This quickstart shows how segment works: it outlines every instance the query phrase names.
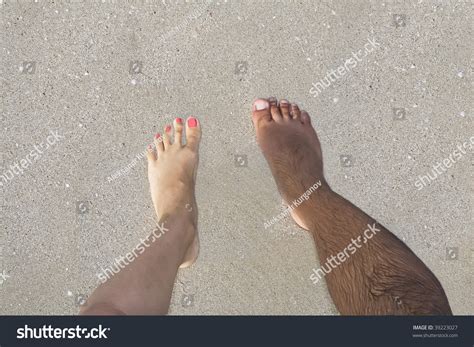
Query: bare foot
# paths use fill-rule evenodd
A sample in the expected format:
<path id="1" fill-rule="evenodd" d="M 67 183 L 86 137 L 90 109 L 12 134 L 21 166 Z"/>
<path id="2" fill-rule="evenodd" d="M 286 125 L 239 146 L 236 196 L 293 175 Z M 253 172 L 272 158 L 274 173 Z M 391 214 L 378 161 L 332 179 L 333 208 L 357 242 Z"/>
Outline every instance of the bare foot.
<path id="1" fill-rule="evenodd" d="M 291 205 L 295 200 L 301 198 L 306 191 L 319 182 L 321 189 L 325 189 L 327 185 L 324 179 L 323 172 L 322 154 L 319 141 L 308 114 L 306 111 L 301 111 L 296 104 L 290 104 L 287 100 L 281 99 L 279 105 L 275 98 L 257 99 L 254 103 L 252 109 L 252 119 L 256 130 L 257 140 L 269 165 L 281 195 L 287 204 Z M 307 230 L 310 222 L 303 213 L 317 193 L 311 192 L 311 199 L 306 200 L 291 212 L 292 217 L 299 226 Z"/>
<path id="2" fill-rule="evenodd" d="M 165 219 L 171 215 L 177 216 L 189 223 L 189 231 L 183 242 L 189 244 L 180 268 L 189 266 L 196 260 L 199 250 L 199 242 L 197 230 L 197 222 L 198 212 L 195 197 L 195 183 L 198 164 L 198 153 L 201 131 L 198 120 L 193 117 L 187 118 L 185 133 L 185 144 L 183 144 L 183 120 L 177 117 L 174 121 L 174 133 L 171 124 L 165 127 L 163 135 L 155 134 L 154 147 L 150 145 L 147 151 L 148 165 L 148 177 L 150 184 L 150 191 L 156 214 L 159 220 Z"/>

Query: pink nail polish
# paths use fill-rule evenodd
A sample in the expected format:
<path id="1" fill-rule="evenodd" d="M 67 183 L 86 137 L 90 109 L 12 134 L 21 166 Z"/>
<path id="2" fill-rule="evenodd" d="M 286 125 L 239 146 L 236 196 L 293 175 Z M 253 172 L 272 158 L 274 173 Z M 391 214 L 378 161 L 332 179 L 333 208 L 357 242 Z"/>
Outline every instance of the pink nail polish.
<path id="1" fill-rule="evenodd" d="M 167 132 L 171 131 L 171 127 L 172 126 L 168 125 L 165 127 L 165 131 Z"/>
<path id="2" fill-rule="evenodd" d="M 197 119 L 196 119 L 192 117 L 188 119 L 188 125 L 191 129 L 192 128 L 197 126 Z"/>
<path id="3" fill-rule="evenodd" d="M 160 133 L 158 133 L 155 135 L 155 139 L 159 139 L 161 137 Z"/>
<path id="4" fill-rule="evenodd" d="M 176 118 L 175 120 L 177 124 L 182 124 L 183 121 L 182 118 Z"/>

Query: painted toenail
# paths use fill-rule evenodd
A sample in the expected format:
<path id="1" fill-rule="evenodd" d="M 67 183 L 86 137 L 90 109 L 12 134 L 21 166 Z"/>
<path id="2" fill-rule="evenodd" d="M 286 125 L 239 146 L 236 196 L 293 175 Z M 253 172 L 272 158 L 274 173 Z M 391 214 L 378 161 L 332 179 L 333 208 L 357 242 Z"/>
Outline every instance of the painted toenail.
<path id="1" fill-rule="evenodd" d="M 171 126 L 169 125 L 168 124 L 165 128 L 166 133 L 167 132 L 170 132 L 171 130 Z"/>
<path id="2" fill-rule="evenodd" d="M 268 108 L 268 102 L 264 100 L 259 100 L 261 99 L 257 100 L 256 100 L 254 104 L 255 106 L 255 110 L 260 111 L 258 110 L 263 110 Z"/>
<path id="3" fill-rule="evenodd" d="M 155 135 L 155 139 L 160 139 L 161 136 L 160 133 L 158 133 Z"/>
<path id="4" fill-rule="evenodd" d="M 182 124 L 183 121 L 182 118 L 176 118 L 175 120 L 177 124 Z"/>
<path id="5" fill-rule="evenodd" d="M 192 117 L 188 119 L 188 125 L 191 129 L 192 128 L 197 126 L 197 120 L 194 118 Z"/>

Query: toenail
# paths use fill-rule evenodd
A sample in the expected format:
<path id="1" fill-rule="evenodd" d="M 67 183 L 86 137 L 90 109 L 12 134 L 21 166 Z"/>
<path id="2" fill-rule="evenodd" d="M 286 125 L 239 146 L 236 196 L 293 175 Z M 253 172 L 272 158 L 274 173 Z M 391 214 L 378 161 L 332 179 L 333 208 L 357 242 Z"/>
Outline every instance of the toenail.
<path id="1" fill-rule="evenodd" d="M 263 110 L 268 108 L 268 102 L 264 100 L 259 99 L 257 100 L 256 100 L 254 104 L 255 108 L 255 110 L 260 111 L 258 110 Z"/>
<path id="2" fill-rule="evenodd" d="M 188 126 L 192 128 L 197 126 L 197 119 L 196 119 L 192 117 L 188 119 Z"/>
<path id="3" fill-rule="evenodd" d="M 158 133 L 155 135 L 155 139 L 160 139 L 161 137 L 160 133 Z"/>
<path id="4" fill-rule="evenodd" d="M 182 124 L 183 121 L 182 118 L 176 118 L 175 120 L 177 124 Z"/>
<path id="5" fill-rule="evenodd" d="M 288 103 L 288 101 L 286 100 L 280 100 L 280 104 L 283 104 L 287 105 Z"/>
<path id="6" fill-rule="evenodd" d="M 165 131 L 167 132 L 171 131 L 171 127 L 172 126 L 168 125 L 165 127 Z"/>

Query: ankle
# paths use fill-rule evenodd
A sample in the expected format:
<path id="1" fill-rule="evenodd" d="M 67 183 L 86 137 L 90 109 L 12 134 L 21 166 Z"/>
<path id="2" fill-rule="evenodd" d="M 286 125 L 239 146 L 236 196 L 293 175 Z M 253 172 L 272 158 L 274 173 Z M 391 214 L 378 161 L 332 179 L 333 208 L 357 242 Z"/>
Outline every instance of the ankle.
<path id="1" fill-rule="evenodd" d="M 176 192 L 166 195 L 174 198 L 169 199 L 163 198 L 165 199 L 155 204 L 155 210 L 158 220 L 181 220 L 189 221 L 195 224 L 195 220 L 197 216 L 197 207 L 194 192 Z"/>
<path id="2" fill-rule="evenodd" d="M 293 206 L 297 208 L 298 214 L 304 216 L 305 221 L 309 223 L 309 219 L 315 219 L 319 211 L 325 207 L 328 198 L 332 193 L 331 188 L 327 184 L 321 180 L 316 184 L 312 186 L 307 190 L 297 199 L 291 202 Z"/>
<path id="3" fill-rule="evenodd" d="M 182 240 L 186 244 L 191 243 L 195 236 L 197 228 L 197 220 L 196 216 L 197 214 L 190 212 L 185 208 L 177 208 L 171 213 L 163 214 L 159 219 L 158 225 L 162 226 L 166 232 L 175 235 L 178 239 Z"/>
<path id="4" fill-rule="evenodd" d="M 309 205 L 309 207 L 314 208 L 316 204 L 320 204 L 322 199 L 326 196 L 332 191 L 330 187 L 326 181 L 323 177 L 316 182 L 305 191 L 301 197 L 307 199 L 307 204 L 304 205 Z"/>
<path id="5" fill-rule="evenodd" d="M 332 209 L 331 205 L 333 199 L 336 194 L 327 184 L 323 184 L 310 198 L 308 202 L 305 207 L 304 215 L 307 217 L 305 221 L 310 231 L 316 230 L 319 225 L 321 225 L 322 220 L 328 216 L 328 212 Z"/>

